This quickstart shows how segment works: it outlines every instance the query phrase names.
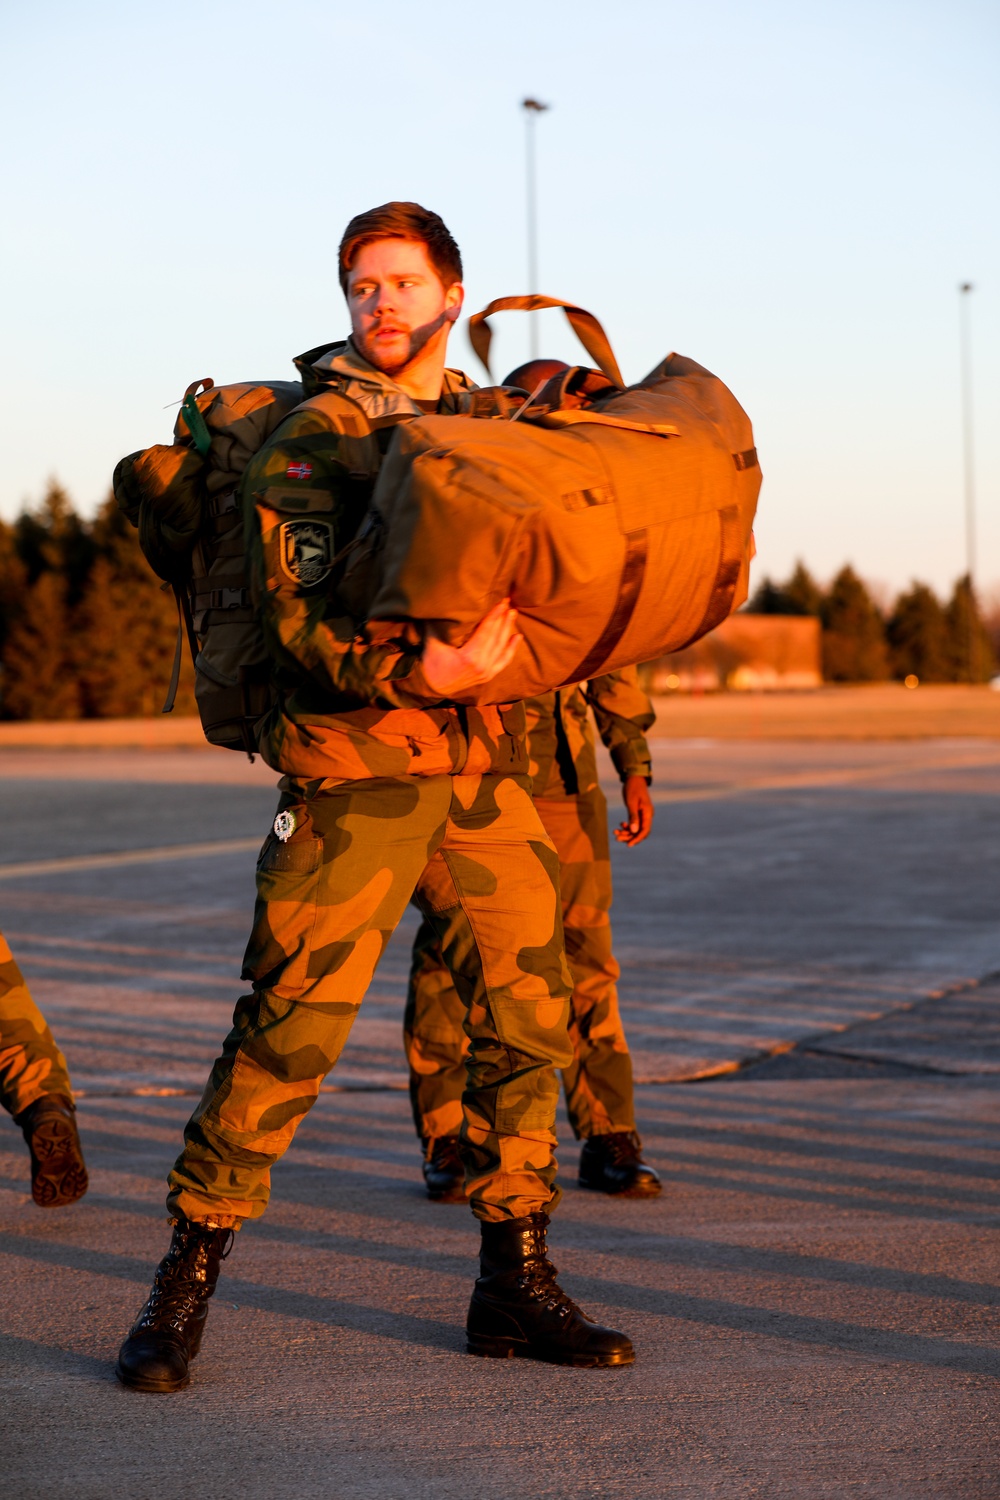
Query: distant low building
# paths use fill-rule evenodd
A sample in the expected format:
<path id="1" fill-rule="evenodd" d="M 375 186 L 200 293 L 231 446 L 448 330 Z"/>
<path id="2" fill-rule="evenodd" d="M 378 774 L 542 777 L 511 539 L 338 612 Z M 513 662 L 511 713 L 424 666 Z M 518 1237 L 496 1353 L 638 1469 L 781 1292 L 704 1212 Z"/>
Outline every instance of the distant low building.
<path id="1" fill-rule="evenodd" d="M 648 665 L 644 674 L 652 692 L 737 690 L 750 691 L 815 689 L 822 686 L 821 631 L 819 619 L 809 616 L 737 613 L 695 644 L 683 650 L 667 655 Z"/>

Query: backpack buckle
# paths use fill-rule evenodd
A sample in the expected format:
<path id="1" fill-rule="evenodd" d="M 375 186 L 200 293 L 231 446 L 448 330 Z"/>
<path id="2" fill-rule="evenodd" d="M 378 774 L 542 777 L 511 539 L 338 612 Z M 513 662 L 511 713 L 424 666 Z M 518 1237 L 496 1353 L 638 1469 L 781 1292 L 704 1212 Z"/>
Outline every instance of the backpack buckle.
<path id="1" fill-rule="evenodd" d="M 211 515 L 216 518 L 234 511 L 238 510 L 238 497 L 235 490 L 231 490 L 209 498 L 208 507 Z"/>
<path id="2" fill-rule="evenodd" d="M 226 609 L 247 607 L 250 602 L 249 590 L 243 588 L 237 589 L 228 587 L 210 591 L 208 597 L 210 601 L 208 607 L 212 609 Z"/>

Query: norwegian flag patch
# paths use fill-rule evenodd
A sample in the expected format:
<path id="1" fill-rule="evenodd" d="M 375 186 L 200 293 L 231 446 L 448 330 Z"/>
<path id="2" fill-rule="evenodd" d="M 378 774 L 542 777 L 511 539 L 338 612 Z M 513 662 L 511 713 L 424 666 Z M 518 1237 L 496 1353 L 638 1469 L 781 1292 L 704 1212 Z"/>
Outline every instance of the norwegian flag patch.
<path id="1" fill-rule="evenodd" d="M 286 476 L 296 479 L 307 479 L 311 477 L 313 470 L 312 464 L 304 461 L 297 461 L 288 464 L 286 471 Z"/>

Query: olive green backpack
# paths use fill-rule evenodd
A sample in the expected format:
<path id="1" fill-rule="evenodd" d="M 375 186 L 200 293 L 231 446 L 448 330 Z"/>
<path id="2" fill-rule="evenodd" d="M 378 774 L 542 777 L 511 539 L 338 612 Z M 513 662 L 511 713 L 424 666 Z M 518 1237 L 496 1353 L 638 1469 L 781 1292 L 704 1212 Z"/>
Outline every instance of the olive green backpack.
<path id="1" fill-rule="evenodd" d="M 174 706 L 186 636 L 194 662 L 196 701 L 206 738 L 213 744 L 254 755 L 255 727 L 272 703 L 270 668 L 262 634 L 254 615 L 246 566 L 243 520 L 238 493 L 240 478 L 251 459 L 290 413 L 300 407 L 320 407 L 334 428 L 356 437 L 357 463 L 367 464 L 374 478 L 381 458 L 365 414 L 350 398 L 332 389 L 304 401 L 301 383 L 289 381 L 250 382 L 218 386 L 209 378 L 188 386 L 174 429 L 174 444 L 157 445 L 122 459 L 114 472 L 113 487 L 118 505 L 138 530 L 141 549 L 156 573 L 173 589 L 178 605 L 178 631 L 173 670 L 163 711 L 170 712 Z"/>

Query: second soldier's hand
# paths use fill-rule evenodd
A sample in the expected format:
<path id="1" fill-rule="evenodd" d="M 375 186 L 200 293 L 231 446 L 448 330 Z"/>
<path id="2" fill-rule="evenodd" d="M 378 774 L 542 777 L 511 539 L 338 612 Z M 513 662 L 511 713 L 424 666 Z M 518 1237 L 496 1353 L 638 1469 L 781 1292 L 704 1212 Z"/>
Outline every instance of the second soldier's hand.
<path id="1" fill-rule="evenodd" d="M 623 783 L 623 797 L 628 817 L 613 831 L 617 841 L 631 847 L 645 840 L 651 831 L 654 814 L 654 806 L 645 777 L 640 775 L 629 775 Z"/>
<path id="2" fill-rule="evenodd" d="M 463 646 L 456 648 L 429 634 L 425 643 L 421 661 L 424 676 L 431 689 L 446 699 L 490 681 L 509 665 L 522 639 L 516 628 L 517 613 L 506 598 L 489 611 Z"/>

